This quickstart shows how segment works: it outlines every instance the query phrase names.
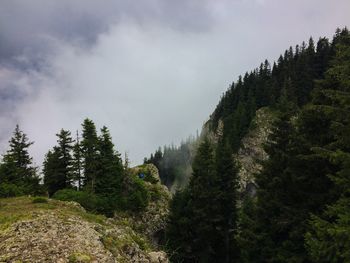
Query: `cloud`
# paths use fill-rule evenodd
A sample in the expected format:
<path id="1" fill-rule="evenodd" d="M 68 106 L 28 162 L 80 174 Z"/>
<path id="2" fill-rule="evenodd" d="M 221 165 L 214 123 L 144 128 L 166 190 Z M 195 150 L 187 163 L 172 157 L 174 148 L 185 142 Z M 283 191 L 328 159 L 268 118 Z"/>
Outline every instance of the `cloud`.
<path id="1" fill-rule="evenodd" d="M 92 118 L 100 128 L 103 124 L 109 127 L 118 150 L 128 152 L 133 163 L 138 163 L 159 145 L 178 142 L 200 128 L 215 106 L 221 94 L 238 75 L 252 69 L 266 58 L 274 59 L 287 47 L 308 39 L 311 34 L 315 36 L 332 36 L 336 27 L 348 25 L 350 20 L 347 14 L 350 4 L 345 0 L 339 0 L 335 6 L 333 1 L 285 1 L 269 0 L 201 1 L 197 0 L 165 1 L 158 0 L 142 1 L 108 1 L 78 0 L 74 1 L 14 0 L 4 0 L 0 12 L 0 60 L 0 151 L 4 151 L 14 125 L 18 123 L 35 143 L 31 149 L 36 161 L 39 165 L 46 151 L 56 143 L 55 134 L 62 128 L 76 131 L 85 117 Z"/>

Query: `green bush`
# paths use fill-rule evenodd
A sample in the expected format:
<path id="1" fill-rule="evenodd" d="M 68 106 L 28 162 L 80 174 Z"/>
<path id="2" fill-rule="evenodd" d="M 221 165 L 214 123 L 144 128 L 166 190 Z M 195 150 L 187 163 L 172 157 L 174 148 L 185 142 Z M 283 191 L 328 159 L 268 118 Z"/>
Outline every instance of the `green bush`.
<path id="1" fill-rule="evenodd" d="M 24 195 L 24 193 L 23 188 L 18 186 L 14 184 L 5 183 L 1 183 L 0 186 L 0 197 L 6 198 L 7 197 L 14 197 Z"/>
<path id="2" fill-rule="evenodd" d="M 78 253 L 73 253 L 73 254 L 69 256 L 68 261 L 69 259 L 69 263 L 88 263 L 92 261 L 91 257 L 90 256 L 86 254 L 80 253 L 76 252 Z"/>
<path id="3" fill-rule="evenodd" d="M 143 181 L 141 179 L 137 178 L 131 178 L 133 179 L 128 182 L 127 189 L 128 189 L 126 194 L 124 198 L 124 210 L 140 211 L 144 210 L 147 207 L 150 200 L 150 194 L 148 190 L 146 188 Z"/>
<path id="4" fill-rule="evenodd" d="M 152 184 L 154 184 L 158 183 L 158 180 L 152 176 L 150 172 L 149 172 L 145 174 L 145 176 L 144 180 L 151 183 Z"/>
<path id="5" fill-rule="evenodd" d="M 143 179 L 144 181 L 149 182 L 152 184 L 155 184 L 159 182 L 156 178 L 152 176 L 152 173 L 150 169 L 148 168 L 150 167 L 145 166 L 141 166 L 139 170 L 138 169 L 138 174 L 144 174 L 145 177 Z"/>
<path id="6" fill-rule="evenodd" d="M 157 185 L 152 185 L 154 186 L 150 188 L 150 196 L 152 201 L 157 201 L 161 199 L 162 197 L 162 193 L 160 189 L 159 189 Z"/>
<path id="7" fill-rule="evenodd" d="M 87 210 L 90 211 L 96 211 L 97 200 L 96 196 L 91 193 L 90 193 L 83 191 L 78 191 L 71 189 L 63 189 L 58 191 L 54 194 L 52 198 L 63 201 L 73 201 L 77 202 Z"/>
<path id="8" fill-rule="evenodd" d="M 33 199 L 32 202 L 33 203 L 48 203 L 48 199 L 44 197 L 37 197 Z"/>

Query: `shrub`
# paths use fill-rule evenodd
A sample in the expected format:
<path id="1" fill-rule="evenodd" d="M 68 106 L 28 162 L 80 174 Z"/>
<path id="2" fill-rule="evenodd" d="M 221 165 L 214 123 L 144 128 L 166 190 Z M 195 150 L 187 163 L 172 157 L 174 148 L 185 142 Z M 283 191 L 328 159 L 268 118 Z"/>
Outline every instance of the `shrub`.
<path id="1" fill-rule="evenodd" d="M 89 255 L 81 253 L 73 253 L 73 254 L 69 256 L 69 263 L 88 263 L 92 261 L 91 257 Z"/>
<path id="2" fill-rule="evenodd" d="M 43 197 L 37 197 L 33 199 L 32 202 L 33 203 L 48 203 L 48 202 L 47 198 Z"/>
<path id="3" fill-rule="evenodd" d="M 52 198 L 63 201 L 73 201 L 77 202 L 87 210 L 90 211 L 95 211 L 96 209 L 97 199 L 96 201 L 96 196 L 91 193 L 83 191 L 78 191 L 71 189 L 63 189 L 58 191 L 54 194 Z"/>
<path id="4" fill-rule="evenodd" d="M 1 183 L 0 186 L 0 197 L 14 197 L 24 195 L 24 191 L 23 191 L 22 187 L 20 187 L 14 184 L 6 183 Z"/>
<path id="5" fill-rule="evenodd" d="M 139 170 L 138 169 L 138 174 L 144 174 L 144 176 L 143 180 L 147 182 L 150 182 L 152 184 L 157 184 L 159 182 L 156 178 L 152 176 L 152 172 L 148 166 L 141 166 Z"/>
<path id="6" fill-rule="evenodd" d="M 150 199 L 150 195 L 148 190 L 146 188 L 143 181 L 141 179 L 137 178 L 131 178 L 131 180 L 128 180 L 127 187 L 126 186 L 127 190 L 125 197 L 124 195 L 124 207 L 123 207 L 125 210 L 140 211 L 144 210 L 148 205 Z"/>

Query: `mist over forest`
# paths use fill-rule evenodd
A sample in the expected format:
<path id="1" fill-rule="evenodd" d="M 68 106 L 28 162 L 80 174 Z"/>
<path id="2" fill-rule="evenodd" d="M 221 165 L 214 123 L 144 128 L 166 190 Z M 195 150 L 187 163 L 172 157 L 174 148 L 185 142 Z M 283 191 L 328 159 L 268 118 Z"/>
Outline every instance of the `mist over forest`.
<path id="1" fill-rule="evenodd" d="M 293 263 L 350 262 L 350 31 L 349 0 L 326 1 L 227 0 L 213 1 L 207 0 L 97 1 L 91 0 L 61 1 L 31 0 L 3 0 L 0 11 L 0 262 L 64 262 L 221 263 L 289 262 Z"/>

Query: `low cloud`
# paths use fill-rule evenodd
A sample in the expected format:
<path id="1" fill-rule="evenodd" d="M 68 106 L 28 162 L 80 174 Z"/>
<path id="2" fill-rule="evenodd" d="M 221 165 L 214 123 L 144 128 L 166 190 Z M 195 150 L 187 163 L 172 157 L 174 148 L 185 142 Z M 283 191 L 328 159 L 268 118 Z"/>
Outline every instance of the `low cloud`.
<path id="1" fill-rule="evenodd" d="M 213 110 L 221 95 L 238 75 L 254 68 L 266 58 L 273 60 L 287 47 L 308 39 L 310 35 L 331 37 L 336 27 L 346 26 L 350 21 L 348 14 L 350 4 L 345 0 L 338 1 L 336 6 L 333 1 L 293 1 L 261 0 L 214 1 L 136 1 L 94 1 L 86 0 L 50 2 L 42 0 L 5 0 L 0 11 L 0 36 L 3 41 L 0 45 L 0 134 L 0 150 L 4 152 L 13 127 L 17 122 L 35 143 L 31 149 L 36 161 L 40 165 L 46 151 L 56 143 L 55 134 L 62 128 L 76 131 L 85 117 L 95 120 L 98 127 L 105 125 L 110 128 L 117 149 L 121 152 L 128 152 L 133 164 L 138 163 L 159 145 L 178 142 L 189 135 L 195 133 Z"/>

